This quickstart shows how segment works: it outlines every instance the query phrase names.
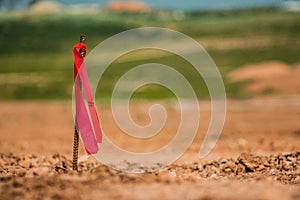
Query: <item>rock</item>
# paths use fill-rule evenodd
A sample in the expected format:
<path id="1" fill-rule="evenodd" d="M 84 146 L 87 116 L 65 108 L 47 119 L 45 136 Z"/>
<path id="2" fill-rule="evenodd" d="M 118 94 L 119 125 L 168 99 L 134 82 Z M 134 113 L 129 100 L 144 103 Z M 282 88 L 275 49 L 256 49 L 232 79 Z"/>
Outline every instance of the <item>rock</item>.
<path id="1" fill-rule="evenodd" d="M 283 169 L 287 171 L 291 170 L 292 168 L 289 164 L 285 163 L 283 166 Z"/>
<path id="2" fill-rule="evenodd" d="M 41 163 L 39 158 L 34 157 L 30 159 L 31 161 L 31 167 L 37 167 L 42 164 L 45 165 L 49 165 L 51 164 L 47 161 L 46 163 L 45 161 L 42 163 Z"/>
<path id="3" fill-rule="evenodd" d="M 288 161 L 293 162 L 296 160 L 296 159 L 290 156 L 288 156 L 287 159 Z"/>
<path id="4" fill-rule="evenodd" d="M 265 169 L 265 166 L 263 165 L 259 165 L 257 169 L 255 170 L 261 171 Z"/>
<path id="5" fill-rule="evenodd" d="M 5 166 L 5 162 L 4 161 L 0 159 L 0 167 Z"/>
<path id="6" fill-rule="evenodd" d="M 200 172 L 204 171 L 203 170 L 203 166 L 200 164 L 198 164 L 195 169 L 199 171 Z"/>
<path id="7" fill-rule="evenodd" d="M 264 163 L 263 161 L 263 165 L 266 167 L 270 167 L 271 166 L 270 163 L 269 164 L 266 160 Z"/>
<path id="8" fill-rule="evenodd" d="M 254 166 L 252 163 L 247 162 L 243 162 L 243 164 L 244 164 L 246 168 L 246 172 L 253 172 L 255 167 Z"/>
<path id="9" fill-rule="evenodd" d="M 19 162 L 19 165 L 26 169 L 29 169 L 31 166 L 31 161 L 28 159 L 24 160 L 23 160 Z"/>
<path id="10" fill-rule="evenodd" d="M 215 174 L 213 174 L 209 177 L 212 179 L 216 179 L 216 181 L 219 177 Z"/>
<path id="11" fill-rule="evenodd" d="M 281 154 L 282 156 L 287 157 L 291 155 L 291 153 L 289 152 L 285 152 Z"/>
<path id="12" fill-rule="evenodd" d="M 224 172 L 229 173 L 233 172 L 233 170 L 229 167 L 228 167 L 223 170 Z"/>
<path id="13" fill-rule="evenodd" d="M 226 159 L 222 159 L 220 162 L 222 163 L 220 164 L 224 164 L 228 162 L 227 161 Z"/>
<path id="14" fill-rule="evenodd" d="M 85 156 L 80 156 L 78 160 L 78 163 L 82 162 L 86 162 L 88 160 L 90 160 L 88 159 L 93 157 L 89 155 L 83 155 Z M 91 158 L 91 160 L 92 160 L 92 159 Z"/>
<path id="15" fill-rule="evenodd" d="M 115 168 L 115 169 L 119 171 L 126 171 L 128 168 L 128 166 L 124 165 L 118 165 L 113 167 Z"/>
<path id="16" fill-rule="evenodd" d="M 269 170 L 268 174 L 272 175 L 275 174 L 275 169 L 270 169 L 272 170 Z"/>

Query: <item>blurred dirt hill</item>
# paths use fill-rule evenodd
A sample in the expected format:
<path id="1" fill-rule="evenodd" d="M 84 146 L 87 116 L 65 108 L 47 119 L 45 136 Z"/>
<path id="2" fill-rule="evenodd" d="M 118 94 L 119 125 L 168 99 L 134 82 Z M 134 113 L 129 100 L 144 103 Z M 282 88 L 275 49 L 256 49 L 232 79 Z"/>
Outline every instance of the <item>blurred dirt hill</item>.
<path id="1" fill-rule="evenodd" d="M 40 1 L 33 3 L 29 8 L 28 13 L 31 14 L 51 14 L 66 13 L 66 12 L 70 13 L 74 13 L 83 12 L 91 14 L 98 11 L 102 10 L 100 6 L 96 6 L 92 4 L 91 5 L 87 4 L 82 4 L 74 6 L 67 6 L 60 3 L 56 1 Z M 110 1 L 105 7 L 106 10 L 112 12 L 116 12 L 137 13 L 147 13 L 151 12 L 151 10 L 150 6 L 143 2 L 135 1 Z"/>
<path id="2" fill-rule="evenodd" d="M 56 14 L 62 12 L 63 9 L 63 5 L 55 1 L 40 1 L 31 5 L 28 11 L 31 14 Z"/>
<path id="3" fill-rule="evenodd" d="M 89 15 L 93 14 L 97 14 L 102 10 L 100 6 L 96 4 L 86 4 L 84 3 L 76 5 L 68 5 L 62 4 L 56 1 L 39 1 L 37 2 L 36 2 L 30 6 L 27 12 L 27 14 L 32 15 L 40 15 L 59 14 L 89 14 Z"/>
<path id="4" fill-rule="evenodd" d="M 113 1 L 108 3 L 107 8 L 109 11 L 118 12 L 123 12 L 140 13 L 146 13 L 151 11 L 150 7 L 145 3 L 144 2 L 132 1 Z"/>
<path id="5" fill-rule="evenodd" d="M 245 88 L 249 92 L 259 94 L 270 93 L 274 93 L 282 95 L 292 95 L 300 93 L 300 63 L 295 64 L 294 66 L 290 66 L 284 63 L 276 61 L 270 61 L 266 62 L 262 62 L 262 63 L 246 65 L 233 71 L 229 74 L 229 78 L 232 82 L 245 81 L 249 81 Z"/>

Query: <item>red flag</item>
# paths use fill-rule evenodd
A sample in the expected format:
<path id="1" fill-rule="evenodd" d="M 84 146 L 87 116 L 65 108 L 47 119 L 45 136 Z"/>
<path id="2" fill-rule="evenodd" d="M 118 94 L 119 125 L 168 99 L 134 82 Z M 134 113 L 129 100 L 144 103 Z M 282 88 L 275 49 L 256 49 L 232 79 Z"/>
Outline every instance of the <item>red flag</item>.
<path id="1" fill-rule="evenodd" d="M 101 130 L 97 112 L 95 106 L 90 87 L 86 70 L 84 63 L 84 57 L 86 53 L 86 45 L 82 42 L 81 42 L 73 47 L 74 61 L 74 72 L 76 108 L 76 115 L 75 119 L 76 126 L 79 131 L 85 147 L 87 154 L 94 154 L 98 152 L 97 142 L 100 143 L 102 142 L 102 132 Z M 89 114 L 86 108 L 83 97 L 84 93 L 88 102 Z M 82 86 L 85 89 L 83 94 Z"/>

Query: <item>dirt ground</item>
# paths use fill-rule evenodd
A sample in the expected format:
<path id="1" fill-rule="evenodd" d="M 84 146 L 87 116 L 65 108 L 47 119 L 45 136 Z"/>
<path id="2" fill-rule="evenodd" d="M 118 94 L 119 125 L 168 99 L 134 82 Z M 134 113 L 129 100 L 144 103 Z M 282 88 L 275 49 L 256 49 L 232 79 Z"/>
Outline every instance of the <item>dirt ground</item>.
<path id="1" fill-rule="evenodd" d="M 73 121 L 72 114 L 72 103 L 68 101 L 52 101 L 0 102 L 0 199 L 181 199 L 300 199 L 300 125 L 299 64 L 289 66 L 283 63 L 274 61 L 252 65 L 244 66 L 230 73 L 229 78 L 233 81 L 251 80 L 245 88 L 257 96 L 247 100 L 228 100 L 226 119 L 222 133 L 215 147 L 209 155 L 202 160 L 197 157 L 210 122 L 211 113 L 209 101 L 200 101 L 200 125 L 194 142 L 181 158 L 171 165 L 159 168 L 155 171 L 149 172 L 148 168 L 136 163 L 124 163 L 123 167 L 144 173 L 127 173 L 115 170 L 120 166 L 105 166 L 92 157 L 87 157 L 82 144 L 80 144 L 78 172 L 72 170 Z M 161 102 L 165 107 L 168 115 L 166 124 L 159 134 L 146 140 L 137 139 L 124 135 L 116 125 L 108 106 L 98 107 L 103 130 L 113 143 L 126 150 L 134 152 L 148 152 L 156 150 L 169 143 L 176 133 L 180 120 L 180 111 L 175 104 L 168 102 Z M 137 124 L 145 125 L 151 121 L 146 112 L 151 104 L 143 102 L 135 102 L 130 105 L 131 115 Z"/>
<path id="2" fill-rule="evenodd" d="M 210 104 L 205 101 L 200 101 L 201 109 L 201 123 L 198 134 L 189 150 L 175 163 L 158 171 L 139 174 L 128 174 L 102 165 L 92 157 L 86 159 L 84 150 L 81 144 L 80 153 L 79 173 L 71 170 L 73 132 L 72 107 L 70 101 L 22 102 L 0 102 L 0 199 L 296 199 L 300 199 L 300 128 L 299 124 L 300 110 L 300 96 L 291 96 L 264 97 L 247 100 L 228 100 L 226 120 L 222 134 L 215 148 L 205 159 L 199 160 L 197 155 L 209 122 L 210 112 Z M 131 143 L 129 139 L 122 136 L 112 122 L 110 111 L 108 107 L 100 107 L 99 111 L 104 131 L 108 129 L 114 142 L 123 148 L 134 151 L 146 151 L 157 148 L 169 142 L 170 138 L 176 127 L 172 123 L 163 130 L 158 140 L 150 141 L 148 147 L 146 142 L 135 141 Z M 144 103 L 135 103 L 131 108 L 133 116 L 140 124 L 147 123 L 149 119 L 140 114 L 148 107 Z M 177 122 L 179 111 L 168 106 L 168 120 Z"/>

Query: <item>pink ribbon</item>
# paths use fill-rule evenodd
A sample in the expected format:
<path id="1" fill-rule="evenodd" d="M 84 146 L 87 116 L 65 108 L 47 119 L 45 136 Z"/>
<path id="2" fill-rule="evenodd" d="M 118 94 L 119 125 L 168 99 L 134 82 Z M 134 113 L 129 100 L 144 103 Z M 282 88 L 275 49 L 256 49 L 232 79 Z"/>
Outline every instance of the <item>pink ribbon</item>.
<path id="1" fill-rule="evenodd" d="M 102 143 L 102 133 L 97 112 L 95 106 L 90 87 L 86 70 L 84 63 L 82 63 L 79 71 L 75 79 L 75 87 L 76 109 L 76 122 L 77 130 L 79 130 L 80 134 L 86 150 L 87 154 L 94 154 L 98 152 L 98 147 L 97 143 Z M 83 86 L 86 98 L 88 103 L 89 112 L 88 114 L 83 96 L 82 86 Z"/>

